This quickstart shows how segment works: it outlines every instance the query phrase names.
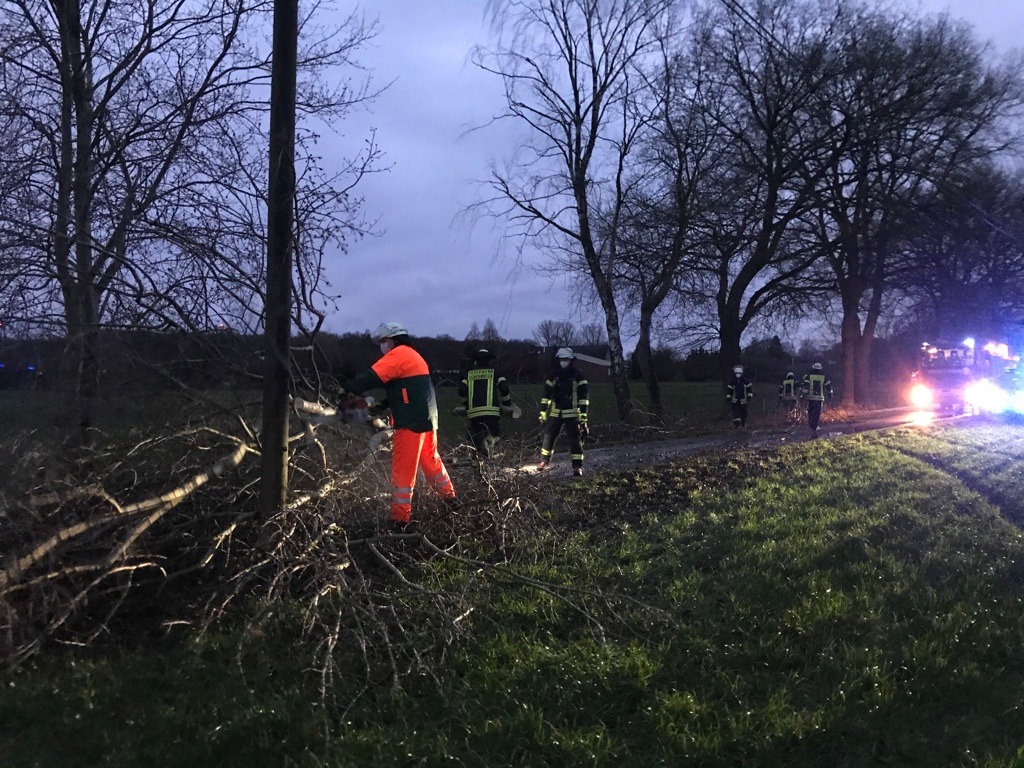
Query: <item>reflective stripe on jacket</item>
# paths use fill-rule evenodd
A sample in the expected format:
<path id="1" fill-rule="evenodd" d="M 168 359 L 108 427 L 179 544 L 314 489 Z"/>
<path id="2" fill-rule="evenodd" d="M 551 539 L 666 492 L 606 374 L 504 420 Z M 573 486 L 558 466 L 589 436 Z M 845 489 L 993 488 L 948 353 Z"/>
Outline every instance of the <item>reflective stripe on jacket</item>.
<path id="1" fill-rule="evenodd" d="M 831 395 L 831 384 L 827 379 L 825 375 L 821 373 L 808 373 L 803 378 L 803 389 L 808 400 L 825 401 L 826 394 Z"/>
<path id="2" fill-rule="evenodd" d="M 500 415 L 500 406 L 511 407 L 511 398 L 508 384 L 505 378 L 497 373 L 493 368 L 474 368 L 469 370 L 459 386 L 459 394 L 467 410 L 467 416 L 471 418 Z"/>
<path id="3" fill-rule="evenodd" d="M 786 377 L 780 386 L 779 395 L 783 400 L 797 400 L 796 382 L 795 378 Z"/>
<path id="4" fill-rule="evenodd" d="M 404 428 L 416 432 L 427 432 L 436 430 L 438 425 L 436 398 L 427 363 L 411 346 L 400 344 L 383 356 L 367 370 L 359 374 L 343 386 L 348 390 L 360 395 L 367 389 L 384 388 L 392 415 L 393 425 L 397 428 Z"/>
<path id="5" fill-rule="evenodd" d="M 726 389 L 726 398 L 728 402 L 735 403 L 746 404 L 753 396 L 752 384 L 744 378 L 737 378 L 730 381 Z"/>
<path id="6" fill-rule="evenodd" d="M 568 368 L 555 371 L 549 376 L 544 385 L 544 393 L 540 403 L 541 410 L 547 412 L 552 416 L 572 418 L 587 414 L 589 403 L 589 387 L 588 382 L 581 371 L 571 364 Z"/>

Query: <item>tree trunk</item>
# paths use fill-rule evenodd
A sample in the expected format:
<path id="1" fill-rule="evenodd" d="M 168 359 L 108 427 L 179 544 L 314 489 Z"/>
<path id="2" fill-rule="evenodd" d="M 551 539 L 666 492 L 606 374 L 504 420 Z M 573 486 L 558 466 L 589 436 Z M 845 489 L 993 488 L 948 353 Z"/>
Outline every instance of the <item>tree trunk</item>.
<path id="1" fill-rule="evenodd" d="M 631 421 L 633 414 L 633 406 L 629 388 L 628 373 L 621 338 L 617 309 L 612 297 L 609 306 L 605 305 L 606 321 L 606 327 L 608 335 L 610 365 L 610 376 L 619 417 L 623 421 Z"/>
<path id="2" fill-rule="evenodd" d="M 266 515 L 282 508 L 287 500 L 288 439 L 289 423 L 288 390 L 290 379 L 291 288 L 293 252 L 293 211 L 295 188 L 294 155 L 298 18 L 298 0 L 275 0 L 269 148 L 270 155 L 268 209 L 267 276 L 263 412 L 261 470 L 261 509 Z"/>
<path id="3" fill-rule="evenodd" d="M 861 340 L 860 321 L 855 302 L 851 310 L 844 300 L 844 305 L 841 332 L 841 345 L 843 361 L 843 387 L 842 406 L 851 407 L 856 405 L 857 386 L 856 377 L 858 350 Z"/>
<path id="4" fill-rule="evenodd" d="M 653 353 L 651 347 L 651 328 L 653 320 L 653 313 L 642 307 L 640 314 L 640 331 L 635 354 L 643 378 L 649 395 L 651 408 L 653 412 L 659 419 L 663 418 L 664 412 L 659 384 L 653 363 Z"/>
<path id="5" fill-rule="evenodd" d="M 882 298 L 885 285 L 885 275 L 884 264 L 885 242 L 879 237 L 880 242 L 876 246 L 875 265 L 872 283 L 872 291 L 858 348 L 857 369 L 855 382 L 857 402 L 861 404 L 872 404 L 874 392 L 871 386 L 871 355 L 875 334 L 882 309 Z"/>
<path id="6" fill-rule="evenodd" d="M 733 367 L 741 363 L 741 345 L 742 329 L 737 319 L 730 317 L 720 317 L 720 327 L 719 331 L 720 341 L 720 355 L 719 359 L 720 377 L 723 383 L 727 382 L 731 376 Z"/>
<path id="7" fill-rule="evenodd" d="M 99 385 L 98 345 L 99 303 L 96 291 L 91 215 L 93 194 L 92 155 L 95 116 L 92 101 L 90 77 L 83 55 L 84 45 L 80 6 L 77 0 L 59 0 L 55 7 L 61 44 L 61 84 L 65 113 L 61 116 L 74 124 L 62 127 L 62 154 L 62 169 L 69 173 L 70 178 L 62 178 L 58 186 L 62 193 L 69 195 L 71 201 L 61 201 L 59 207 L 69 212 L 72 219 L 70 232 L 60 232 L 58 237 L 73 235 L 73 272 L 70 268 L 71 252 L 66 254 L 70 265 L 65 276 L 65 317 L 76 366 L 75 400 L 77 404 L 80 440 L 86 444 L 93 438 L 95 402 Z M 69 169 L 63 164 L 73 153 L 74 165 Z M 60 247 L 71 247 L 66 240 Z"/>

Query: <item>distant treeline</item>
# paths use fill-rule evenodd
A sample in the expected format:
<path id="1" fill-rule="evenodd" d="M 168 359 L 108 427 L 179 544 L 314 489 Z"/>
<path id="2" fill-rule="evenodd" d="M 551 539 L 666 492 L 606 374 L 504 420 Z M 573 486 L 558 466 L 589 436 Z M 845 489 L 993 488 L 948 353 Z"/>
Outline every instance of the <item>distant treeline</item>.
<path id="1" fill-rule="evenodd" d="M 102 332 L 101 337 L 101 387 L 109 392 L 144 391 L 168 387 L 253 389 L 260 386 L 263 362 L 263 341 L 261 336 L 246 336 L 228 330 L 197 334 L 146 331 Z M 496 364 L 514 384 L 540 382 L 552 364 L 553 348 L 542 348 L 530 340 L 464 340 L 442 337 L 413 337 L 413 345 L 424 355 L 440 386 L 457 384 L 473 352 L 485 346 L 497 354 Z M 297 380 L 306 388 L 327 387 L 347 379 L 372 364 L 379 356 L 378 348 L 365 333 L 327 334 L 318 334 L 314 342 L 300 336 L 293 339 L 293 368 Z M 0 340 L 0 389 L 63 389 L 62 383 L 76 380 L 67 367 L 66 342 L 62 339 Z M 749 375 L 760 382 L 779 380 L 790 369 L 800 374 L 820 359 L 838 380 L 839 347 L 819 352 L 789 349 L 776 337 L 755 341 L 743 349 L 743 362 Z M 660 348 L 654 354 L 655 371 L 661 381 L 712 381 L 719 377 L 719 351 L 700 348 L 683 355 L 670 348 Z M 889 342 L 883 339 L 876 343 L 873 365 L 880 379 L 899 380 L 909 376 L 914 367 L 914 340 Z M 632 379 L 641 378 L 635 360 L 631 366 Z"/>

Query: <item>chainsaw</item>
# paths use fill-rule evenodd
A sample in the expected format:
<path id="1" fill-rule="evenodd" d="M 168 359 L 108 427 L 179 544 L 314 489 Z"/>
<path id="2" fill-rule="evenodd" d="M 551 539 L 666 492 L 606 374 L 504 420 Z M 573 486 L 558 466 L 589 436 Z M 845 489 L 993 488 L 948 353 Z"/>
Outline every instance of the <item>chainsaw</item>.
<path id="1" fill-rule="evenodd" d="M 357 424 L 369 422 L 375 431 L 368 444 L 372 452 L 378 450 L 383 442 L 393 434 L 393 430 L 385 420 L 370 413 L 376 402 L 373 397 L 363 397 L 347 393 L 341 400 L 337 408 L 297 397 L 292 398 L 293 409 L 297 417 L 307 425 L 316 426 L 333 423 L 338 424 Z"/>

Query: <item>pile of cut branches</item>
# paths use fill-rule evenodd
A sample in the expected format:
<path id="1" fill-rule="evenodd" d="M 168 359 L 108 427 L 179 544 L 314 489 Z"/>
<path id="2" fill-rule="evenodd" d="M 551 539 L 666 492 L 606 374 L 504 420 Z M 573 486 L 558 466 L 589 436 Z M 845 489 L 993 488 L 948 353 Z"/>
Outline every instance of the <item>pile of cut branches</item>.
<path id="1" fill-rule="evenodd" d="M 396 679 L 424 660 L 424 650 L 402 641 L 409 627 L 431 624 L 434 638 L 454 638 L 472 605 L 474 575 L 503 565 L 520 537 L 541 522 L 536 497 L 550 492 L 514 468 L 524 447 L 510 447 L 509 461 L 483 467 L 456 452 L 448 464 L 461 497 L 455 510 L 444 506 L 422 487 L 415 500 L 416 533 L 396 533 L 387 524 L 390 454 L 367 449 L 367 430 L 355 427 L 295 435 L 290 450 L 291 504 L 271 516 L 260 515 L 258 441 L 242 422 L 241 436 L 204 426 L 167 435 L 136 434 L 89 449 L 61 450 L 33 443 L 31 434 L 0 446 L 0 461 L 9 468 L 0 524 L 0 657 L 14 665 L 50 644 L 87 645 L 144 641 L 183 627 L 203 632 L 229 615 L 256 626 L 284 603 L 303 606 L 305 639 L 319 648 L 326 693 L 333 676 L 333 651 L 341 644 L 363 651 L 369 671 L 383 662 Z M 457 585 L 416 581 L 416 564 L 426 558 L 449 558 L 466 577 Z"/>

